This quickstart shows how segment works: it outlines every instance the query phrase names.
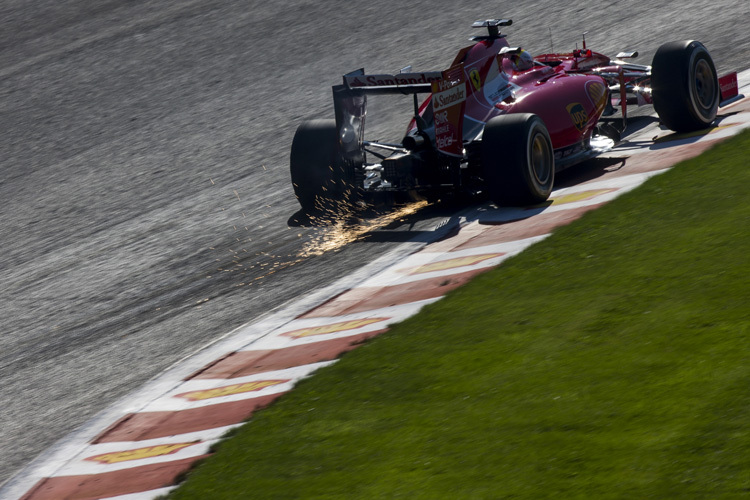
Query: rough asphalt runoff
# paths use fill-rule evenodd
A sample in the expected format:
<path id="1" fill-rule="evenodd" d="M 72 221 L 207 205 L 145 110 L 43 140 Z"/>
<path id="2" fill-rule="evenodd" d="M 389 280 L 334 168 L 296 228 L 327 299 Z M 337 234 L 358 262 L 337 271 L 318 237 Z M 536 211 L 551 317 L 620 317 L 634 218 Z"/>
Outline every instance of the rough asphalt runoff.
<path id="1" fill-rule="evenodd" d="M 602 2 L 585 7 L 557 2 L 428 2 L 284 2 L 164 1 L 6 0 L 0 8 L 0 277 L 0 485 L 50 445 L 169 366 L 236 327 L 343 276 L 410 237 L 432 229 L 451 214 L 439 207 L 423 211 L 342 249 L 310 257 L 303 256 L 306 246 L 320 238 L 323 229 L 287 225 L 298 208 L 289 180 L 288 153 L 295 127 L 305 117 L 332 117 L 330 86 L 344 73 L 360 67 L 387 72 L 413 63 L 415 70 L 444 68 L 471 34 L 470 23 L 479 18 L 511 17 L 515 24 L 506 29 L 510 42 L 535 52 L 573 49 L 585 30 L 589 47 L 608 54 L 638 49 L 645 65 L 662 42 L 690 38 L 701 40 L 712 52 L 720 73 L 750 67 L 750 11 L 739 1 L 694 2 L 660 1 Z M 388 104 L 371 108 L 370 130 L 398 140 L 409 109 L 403 114 Z"/>

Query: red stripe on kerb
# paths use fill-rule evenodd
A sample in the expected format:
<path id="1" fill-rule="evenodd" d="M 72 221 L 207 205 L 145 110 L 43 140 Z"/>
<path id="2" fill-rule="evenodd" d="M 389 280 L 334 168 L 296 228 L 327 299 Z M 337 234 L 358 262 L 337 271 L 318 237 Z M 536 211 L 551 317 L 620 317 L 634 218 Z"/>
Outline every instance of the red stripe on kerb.
<path id="1" fill-rule="evenodd" d="M 467 282 L 475 276 L 491 269 L 490 266 L 460 273 L 456 273 L 446 276 L 440 276 L 402 284 L 384 287 L 378 287 L 356 288 L 344 294 L 306 314 L 305 318 L 320 317 L 326 317 L 363 312 L 440 297 Z"/>
<path id="2" fill-rule="evenodd" d="M 356 347 L 370 338 L 386 331 L 385 328 L 377 331 L 291 347 L 273 350 L 263 350 L 237 351 L 227 356 L 205 368 L 191 378 L 200 379 L 228 379 L 284 369 L 320 362 L 334 360 L 344 353 Z"/>
<path id="3" fill-rule="evenodd" d="M 178 411 L 165 411 L 136 413 L 125 416 L 95 439 L 91 444 L 128 441 L 138 441 L 161 438 L 174 435 L 202 431 L 235 424 L 241 423 L 250 417 L 254 412 L 267 406 L 283 393 L 271 395 L 239 401 L 210 405 L 198 408 Z"/>
<path id="4" fill-rule="evenodd" d="M 70 476 L 63 476 L 43 479 L 21 498 L 21 500 L 56 500 L 65 499 L 92 500 L 148 491 L 171 486 L 175 483 L 176 478 L 190 468 L 194 462 L 210 455 L 201 456 L 164 463 L 147 465 L 98 474 Z"/>

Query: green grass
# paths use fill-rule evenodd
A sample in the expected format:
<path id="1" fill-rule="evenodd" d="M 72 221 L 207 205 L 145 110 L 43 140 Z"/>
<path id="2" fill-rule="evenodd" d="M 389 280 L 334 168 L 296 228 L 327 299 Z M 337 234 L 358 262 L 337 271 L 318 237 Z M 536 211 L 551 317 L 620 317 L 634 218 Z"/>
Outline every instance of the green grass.
<path id="1" fill-rule="evenodd" d="M 746 132 L 693 160 L 684 163 L 572 224 L 474 281 L 306 380 L 219 446 L 219 452 L 190 473 L 187 482 L 171 496 L 178 499 L 323 498 L 495 499 L 500 498 L 750 498 L 750 282 L 750 133 Z"/>

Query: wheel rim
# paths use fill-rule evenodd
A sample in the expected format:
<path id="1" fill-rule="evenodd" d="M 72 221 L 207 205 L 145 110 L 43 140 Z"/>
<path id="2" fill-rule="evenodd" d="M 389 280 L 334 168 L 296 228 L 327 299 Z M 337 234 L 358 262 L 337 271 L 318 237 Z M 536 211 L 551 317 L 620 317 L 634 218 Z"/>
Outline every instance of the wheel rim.
<path id="1" fill-rule="evenodd" d="M 708 63 L 705 59 L 699 59 L 695 65 L 694 76 L 692 80 L 692 91 L 698 105 L 705 110 L 710 110 L 713 108 L 716 91 L 716 84 L 713 71 Z"/>
<path id="2" fill-rule="evenodd" d="M 546 185 L 549 181 L 552 174 L 552 159 L 550 151 L 550 146 L 546 138 L 542 133 L 536 132 L 532 139 L 530 147 L 530 170 L 537 182 L 541 185 Z"/>

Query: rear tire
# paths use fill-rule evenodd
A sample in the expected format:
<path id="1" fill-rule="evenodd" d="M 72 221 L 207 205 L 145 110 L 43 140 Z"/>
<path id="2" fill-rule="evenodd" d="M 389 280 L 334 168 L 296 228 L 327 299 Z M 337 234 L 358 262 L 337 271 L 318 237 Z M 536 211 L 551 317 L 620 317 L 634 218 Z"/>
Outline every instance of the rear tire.
<path id="1" fill-rule="evenodd" d="M 677 132 L 690 132 L 708 128 L 716 117 L 720 100 L 720 91 L 715 66 L 707 49 L 699 41 L 683 41 L 666 43 L 657 50 L 653 60 L 651 81 L 653 105 L 660 119 L 665 126 Z"/>
<path id="2" fill-rule="evenodd" d="M 511 114 L 495 117 L 488 121 L 483 132 L 481 147 L 481 160 L 485 186 L 492 201 L 499 205 L 524 205 L 542 203 L 548 199 L 553 188 L 555 171 L 553 150 L 549 133 L 541 118 L 533 114 Z"/>
<path id="3" fill-rule="evenodd" d="M 307 212 L 318 211 L 334 211 L 344 204 L 348 204 L 348 197 L 351 192 L 348 176 L 338 160 L 338 136 L 335 120 L 323 119 L 314 119 L 303 122 L 298 128 L 293 139 L 290 157 L 290 171 L 295 194 L 303 210 Z"/>

